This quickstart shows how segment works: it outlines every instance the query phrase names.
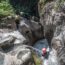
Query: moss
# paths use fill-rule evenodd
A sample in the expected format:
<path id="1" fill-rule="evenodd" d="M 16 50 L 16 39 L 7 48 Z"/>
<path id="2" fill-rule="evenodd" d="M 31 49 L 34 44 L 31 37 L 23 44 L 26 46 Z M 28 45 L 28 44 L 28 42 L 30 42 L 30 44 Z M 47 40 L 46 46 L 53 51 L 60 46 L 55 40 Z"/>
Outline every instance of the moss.
<path id="1" fill-rule="evenodd" d="M 42 62 L 40 58 L 41 57 L 37 57 L 39 56 L 34 53 L 33 54 L 33 57 L 36 65 L 41 65 L 42 63 Z"/>

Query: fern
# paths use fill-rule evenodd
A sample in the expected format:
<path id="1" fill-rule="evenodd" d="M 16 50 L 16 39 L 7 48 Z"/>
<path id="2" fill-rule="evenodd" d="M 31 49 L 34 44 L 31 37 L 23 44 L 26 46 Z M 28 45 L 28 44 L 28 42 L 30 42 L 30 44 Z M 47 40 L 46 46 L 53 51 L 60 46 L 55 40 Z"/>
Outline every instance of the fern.
<path id="1" fill-rule="evenodd" d="M 14 10 L 10 4 L 9 5 L 8 0 L 1 0 L 0 3 L 0 16 L 4 16 L 13 15 L 14 14 Z"/>

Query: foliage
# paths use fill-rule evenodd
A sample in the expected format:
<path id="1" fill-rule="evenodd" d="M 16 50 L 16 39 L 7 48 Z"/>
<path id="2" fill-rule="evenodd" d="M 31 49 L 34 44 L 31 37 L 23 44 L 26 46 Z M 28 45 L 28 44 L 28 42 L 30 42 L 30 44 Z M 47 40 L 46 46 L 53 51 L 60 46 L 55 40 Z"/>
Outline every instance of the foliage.
<path id="1" fill-rule="evenodd" d="M 16 11 L 17 12 L 18 11 L 19 12 L 23 12 L 30 15 L 35 13 L 33 12 L 34 10 L 34 8 L 38 2 L 38 0 L 9 0 L 10 2 L 10 3 Z"/>
<path id="2" fill-rule="evenodd" d="M 33 52 L 33 57 L 36 65 L 41 65 L 42 63 L 41 58 L 37 55 L 34 53 Z"/>
<path id="3" fill-rule="evenodd" d="M 64 3 L 65 0 L 57 0 L 55 3 L 54 8 L 56 11 L 59 10 L 60 6 Z"/>
<path id="4" fill-rule="evenodd" d="M 12 15 L 17 12 L 23 12 L 28 15 L 35 15 L 37 13 L 36 10 L 36 6 L 38 5 L 38 1 L 40 0 L 0 0 L 0 16 L 5 16 Z"/>
<path id="5" fill-rule="evenodd" d="M 13 15 L 14 13 L 14 11 L 12 7 L 8 2 L 8 0 L 1 0 L 0 3 L 0 17 L 4 16 Z"/>

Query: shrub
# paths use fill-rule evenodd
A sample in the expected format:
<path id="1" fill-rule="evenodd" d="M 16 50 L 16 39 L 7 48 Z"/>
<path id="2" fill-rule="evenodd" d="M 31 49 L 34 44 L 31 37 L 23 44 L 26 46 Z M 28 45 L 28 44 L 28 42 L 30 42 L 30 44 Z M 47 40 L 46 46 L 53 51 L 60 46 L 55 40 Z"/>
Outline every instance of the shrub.
<path id="1" fill-rule="evenodd" d="M 6 0 L 2 0 L 1 2 L 0 0 L 0 17 L 4 16 L 13 15 L 14 14 L 14 10 L 10 4 L 9 5 L 8 0 L 4 1 Z"/>

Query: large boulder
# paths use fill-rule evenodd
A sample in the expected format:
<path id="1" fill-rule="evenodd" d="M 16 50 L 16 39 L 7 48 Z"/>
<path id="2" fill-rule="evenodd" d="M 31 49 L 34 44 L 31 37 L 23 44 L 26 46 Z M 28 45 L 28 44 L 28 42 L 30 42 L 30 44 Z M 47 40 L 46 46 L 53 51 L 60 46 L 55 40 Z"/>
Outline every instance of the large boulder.
<path id="1" fill-rule="evenodd" d="M 5 54 L 1 52 L 0 53 L 0 65 L 4 65 Z"/>
<path id="2" fill-rule="evenodd" d="M 57 36 L 53 37 L 52 42 L 52 47 L 57 51 L 57 55 L 60 62 L 60 65 L 64 65 L 65 63 L 65 31 L 61 31 L 61 33 Z"/>
<path id="3" fill-rule="evenodd" d="M 51 41 L 54 35 L 54 32 L 56 32 L 56 30 L 60 25 L 61 27 L 64 26 L 65 22 L 65 14 L 64 16 L 65 12 L 64 14 L 65 8 L 64 9 L 65 5 L 64 3 L 59 5 L 59 8 L 57 10 L 55 6 L 56 4 L 56 2 L 49 2 L 51 3 L 47 3 L 42 10 L 40 17 L 40 21 L 43 26 L 44 31 L 44 35 L 47 39 L 50 44 L 51 42 Z M 51 46 L 51 44 L 48 45 Z"/>
<path id="4" fill-rule="evenodd" d="M 65 65 L 65 59 L 64 54 L 65 56 L 65 31 L 64 33 L 65 29 L 65 2 L 60 2 L 59 4 L 59 0 L 56 0 L 58 1 L 48 3 L 43 7 L 41 12 L 40 15 L 40 21 L 43 26 L 44 31 L 44 35 L 47 40 L 48 40 L 49 44 L 49 46 L 50 46 L 56 50 L 57 52 L 58 57 L 60 64 L 61 65 Z M 51 43 L 52 40 L 52 44 Z M 52 38 L 53 38 L 54 39 L 52 39 Z"/>
<path id="5" fill-rule="evenodd" d="M 28 44 L 29 43 L 27 39 L 19 32 L 17 31 L 5 32 L 6 31 L 2 32 L 1 30 L 0 35 L 0 47 L 4 50 L 9 50 L 10 48 L 11 47 L 15 45 L 17 45 Z"/>
<path id="6" fill-rule="evenodd" d="M 34 41 L 39 39 L 42 38 L 43 38 L 43 31 L 42 27 L 39 23 L 34 21 L 35 20 L 27 20 L 26 18 L 22 18 L 20 22 L 19 29 L 20 32 L 32 43 L 36 42 Z"/>
<path id="7" fill-rule="evenodd" d="M 15 18 L 12 16 L 7 16 L 9 17 L 2 18 L 0 24 L 0 28 L 3 28 L 15 30 L 16 28 Z"/>
<path id="8" fill-rule="evenodd" d="M 31 51 L 29 49 L 25 48 L 24 48 L 20 46 L 20 47 L 15 48 L 10 52 L 8 52 L 10 53 L 5 56 L 5 60 L 4 65 L 29 65 L 29 63 L 32 63 L 33 64 L 32 60 Z"/>
<path id="9" fill-rule="evenodd" d="M 53 23 L 54 19 L 53 19 L 55 15 L 56 17 L 55 13 L 56 13 L 53 8 L 54 6 L 54 2 L 52 2 L 47 4 L 46 4 L 42 11 L 42 14 L 40 16 L 40 21 L 43 27 L 44 31 L 44 37 L 48 40 L 49 44 L 49 46 L 51 46 L 50 42 L 51 44 L 51 39 L 52 39 L 55 28 L 54 21 Z M 53 15 L 53 13 L 54 13 L 54 14 Z"/>
<path id="10" fill-rule="evenodd" d="M 18 47 L 14 47 L 11 51 L 7 53 L 2 53 L 0 50 L 0 65 L 33 65 L 34 63 L 34 61 L 32 57 L 31 50 L 22 46 L 16 46 Z"/>
<path id="11" fill-rule="evenodd" d="M 29 43 L 27 39 L 18 31 L 14 31 L 10 30 L 12 31 L 7 31 L 3 29 L 4 30 L 0 29 L 0 65 L 33 65 L 34 63 L 34 61 L 32 57 L 32 53 L 30 49 L 29 49 L 23 44 L 28 44 Z"/>

